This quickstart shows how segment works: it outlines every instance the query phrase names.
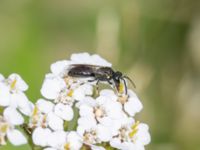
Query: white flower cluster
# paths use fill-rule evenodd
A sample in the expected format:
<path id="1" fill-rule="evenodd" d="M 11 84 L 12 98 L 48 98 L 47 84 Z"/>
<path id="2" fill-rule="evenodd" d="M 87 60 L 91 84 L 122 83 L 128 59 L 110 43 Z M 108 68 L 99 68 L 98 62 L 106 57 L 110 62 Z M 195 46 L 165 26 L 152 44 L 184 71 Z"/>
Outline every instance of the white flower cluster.
<path id="1" fill-rule="evenodd" d="M 28 116 L 32 113 L 33 105 L 28 99 L 24 93 L 28 88 L 28 86 L 22 79 L 18 74 L 11 74 L 6 80 L 0 73 L 0 146 L 6 144 L 6 139 L 8 139 L 12 144 L 18 146 L 16 145 L 26 144 L 27 142 L 26 138 L 25 137 L 16 127 L 23 124 L 24 122 L 24 117 L 22 116 Z"/>
<path id="2" fill-rule="evenodd" d="M 135 93 L 130 88 L 126 94 L 124 84 L 120 83 L 118 92 L 113 88 L 101 88 L 100 92 L 97 91 L 95 82 L 88 82 L 89 78 L 72 77 L 67 74 L 72 65 L 83 64 L 99 66 L 111 67 L 112 65 L 98 55 L 90 55 L 87 53 L 81 53 L 77 54 L 73 54 L 70 60 L 59 61 L 51 65 L 51 73 L 46 74 L 41 90 L 41 93 L 44 98 L 38 99 L 35 105 L 30 102 L 24 93 L 28 88 L 27 84 L 23 81 L 19 75 L 15 74 L 10 75 L 7 80 L 0 74 L 0 146 L 6 144 L 7 139 L 14 145 L 20 145 L 28 142 L 24 136 L 16 127 L 26 123 L 26 128 L 22 128 L 26 131 L 27 136 L 31 136 L 33 146 L 37 146 L 45 150 L 81 150 L 85 149 L 100 150 L 112 149 L 131 150 L 144 150 L 144 146 L 150 143 L 150 137 L 148 125 L 135 121 L 134 117 L 136 113 L 140 112 L 143 107 L 142 104 Z M 29 116 L 27 124 L 25 121 L 24 116 Z"/>
<path id="3" fill-rule="evenodd" d="M 97 55 L 90 55 L 87 53 L 81 53 L 79 54 L 73 54 L 70 60 L 59 61 L 51 65 L 51 73 L 47 74 L 44 81 L 41 91 L 42 95 L 47 99 L 39 99 L 36 104 L 30 120 L 29 126 L 34 129 L 32 137 L 34 144 L 44 147 L 45 150 L 78 150 L 84 147 L 88 147 L 93 150 L 103 150 L 111 147 L 124 150 L 140 150 L 144 149 L 144 146 L 150 142 L 150 137 L 147 125 L 134 120 L 134 115 L 139 112 L 140 112 L 143 106 L 135 93 L 131 90 L 128 90 L 127 96 L 123 91 L 119 93 L 110 89 L 102 89 L 98 95 L 95 95 L 95 83 L 86 81 L 89 79 L 83 78 L 75 78 L 68 76 L 67 72 L 72 64 L 83 64 L 103 66 L 111 67 L 111 64 L 99 56 Z M 70 122 L 76 125 L 71 129 L 69 129 Z M 75 108 L 79 111 L 75 112 Z M 120 88 L 124 90 L 124 87 Z"/>

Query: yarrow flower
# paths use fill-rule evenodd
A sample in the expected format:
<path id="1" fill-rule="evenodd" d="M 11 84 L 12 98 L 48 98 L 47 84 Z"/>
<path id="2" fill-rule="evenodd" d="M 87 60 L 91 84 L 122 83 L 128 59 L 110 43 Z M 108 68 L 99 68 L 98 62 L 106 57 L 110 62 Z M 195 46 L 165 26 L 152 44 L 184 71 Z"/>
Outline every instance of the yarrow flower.
<path id="1" fill-rule="evenodd" d="M 21 131 L 16 128 L 18 128 L 25 122 L 24 115 L 29 116 L 32 111 L 33 106 L 32 102 L 29 101 L 24 92 L 28 89 L 28 86 L 18 74 L 11 74 L 6 80 L 3 75 L 0 74 L 0 146 L 2 145 L 6 145 L 8 139 L 10 143 L 11 143 L 16 146 L 24 144 L 28 143 L 27 142 L 27 140 L 24 135 Z"/>
<path id="2" fill-rule="evenodd" d="M 110 141 L 110 145 L 115 148 L 119 149 L 128 150 L 135 150 L 133 149 L 139 150 L 144 149 L 144 146 L 148 144 L 150 141 L 150 136 L 148 132 L 148 128 L 149 129 L 147 125 L 142 123 L 139 123 L 139 121 L 135 122 L 134 119 L 130 118 L 127 118 L 121 122 L 121 127 L 118 128 L 117 131 Z"/>
<path id="3" fill-rule="evenodd" d="M 20 145 L 28 143 L 25 137 L 20 131 L 15 128 L 15 126 L 23 124 L 24 120 L 20 113 L 15 109 L 10 107 L 9 107 L 5 109 L 3 113 L 3 116 L 0 115 L 0 145 L 4 145 L 8 142 L 6 142 L 6 138 L 14 145 Z"/>
<path id="4" fill-rule="evenodd" d="M 53 63 L 50 68 L 51 72 L 46 74 L 40 91 L 43 98 L 38 99 L 34 105 L 30 102 L 24 93 L 27 90 L 28 86 L 19 75 L 15 74 L 10 75 L 7 80 L 0 74 L 0 105 L 3 109 L 2 113 L 0 113 L 0 145 L 6 144 L 6 138 L 14 145 L 20 145 L 28 142 L 27 141 L 23 134 L 15 127 L 18 126 L 22 127 L 27 135 L 31 137 L 32 141 L 31 147 L 36 146 L 45 150 L 79 150 L 83 149 L 102 150 L 110 149 L 131 150 L 144 150 L 146 145 L 150 143 L 149 125 L 135 121 L 134 116 L 142 110 L 143 106 L 141 102 L 133 90 L 127 88 L 127 82 L 120 72 L 115 76 L 115 80 L 105 73 L 110 70 L 112 64 L 98 55 L 91 55 L 87 53 L 80 53 L 78 54 L 72 54 L 70 60 L 63 60 Z M 97 67 L 107 68 L 108 69 L 101 72 L 102 76 L 102 80 L 91 73 L 88 75 L 87 68 L 79 68 L 71 77 L 70 72 L 73 66 L 79 66 L 81 65 L 85 65 L 92 68 Z M 98 83 L 103 84 L 108 84 L 109 85 L 98 88 Z M 23 115 L 29 116 L 28 122 L 25 122 Z M 80 76 L 80 71 L 82 71 Z"/>
<path id="5" fill-rule="evenodd" d="M 53 130 L 63 130 L 63 126 L 64 120 L 67 121 L 68 121 L 72 120 L 73 116 L 73 111 L 71 107 L 67 105 L 63 105 L 62 103 L 56 104 L 56 105 L 49 101 L 43 99 L 39 99 L 36 104 L 32 114 L 30 117 L 29 128 L 33 128 L 40 127 L 44 128 L 48 127 L 52 129 Z"/>
<path id="6" fill-rule="evenodd" d="M 126 94 L 124 85 L 120 81 L 120 89 L 117 91 L 111 87 L 110 89 L 101 89 L 98 95 L 95 82 L 89 82 L 92 78 L 73 77 L 68 75 L 68 71 L 70 70 L 72 65 L 77 65 L 84 64 L 110 67 L 113 65 L 97 55 L 90 55 L 87 53 L 81 53 L 79 54 L 73 54 L 70 60 L 65 60 L 59 61 L 51 65 L 51 72 L 46 75 L 41 89 L 41 93 L 46 99 L 42 99 L 38 100 L 35 106 L 37 113 L 33 110 L 32 120 L 30 123 L 30 127 L 34 127 L 33 123 L 36 122 L 33 134 L 33 140 L 35 144 L 44 147 L 48 150 L 61 149 L 77 150 L 82 148 L 85 146 L 90 147 L 90 149 L 105 149 L 109 147 L 120 149 L 128 150 L 133 148 L 137 150 L 144 148 L 144 146 L 150 142 L 150 136 L 148 130 L 148 126 L 145 124 L 141 124 L 135 123 L 134 118 L 135 114 L 141 111 L 143 107 L 142 104 L 137 96 L 130 88 Z M 76 124 L 73 128 L 69 130 L 70 124 Z M 74 143 L 80 146 L 73 147 Z M 49 137 L 48 139 L 44 139 L 45 135 Z M 55 139 L 59 137 L 59 141 Z M 75 109 L 79 111 L 74 112 Z"/>
<path id="7" fill-rule="evenodd" d="M 24 93 L 28 88 L 28 86 L 22 78 L 17 74 L 11 74 L 6 80 L 1 74 L 0 83 L 0 106 L 5 107 L 11 106 L 12 107 L 18 109 L 25 115 L 30 115 L 30 114 L 32 110 L 33 104 L 32 104 Z"/>

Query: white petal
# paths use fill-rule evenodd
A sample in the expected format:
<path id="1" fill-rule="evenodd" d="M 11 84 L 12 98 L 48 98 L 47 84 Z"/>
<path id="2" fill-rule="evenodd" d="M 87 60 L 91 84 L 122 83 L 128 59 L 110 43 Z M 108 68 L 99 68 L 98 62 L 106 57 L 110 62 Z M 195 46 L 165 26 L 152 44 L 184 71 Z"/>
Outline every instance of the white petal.
<path id="1" fill-rule="evenodd" d="M 52 132 L 48 138 L 48 145 L 52 147 L 60 147 L 65 144 L 66 138 L 66 133 L 63 131 L 62 130 L 58 131 Z"/>
<path id="2" fill-rule="evenodd" d="M 97 124 L 95 119 L 93 118 L 82 117 L 78 119 L 78 124 L 77 131 L 79 135 L 83 135 L 86 129 L 87 130 L 88 130 L 96 128 L 96 126 Z"/>
<path id="3" fill-rule="evenodd" d="M 16 80 L 17 81 L 15 86 L 17 86 L 15 87 L 21 91 L 26 91 L 28 89 L 28 85 L 26 83 L 21 77 L 21 76 L 15 73 L 11 74 L 8 78 L 9 79 L 12 81 Z"/>
<path id="4" fill-rule="evenodd" d="M 84 105 L 81 105 L 79 109 L 80 109 L 79 113 L 81 117 L 94 117 L 93 108 L 93 107 L 83 104 Z"/>
<path id="5" fill-rule="evenodd" d="M 108 116 L 113 119 L 117 119 L 123 117 L 122 105 L 118 102 L 110 101 L 107 102 L 105 108 L 106 106 L 106 111 Z"/>
<path id="6" fill-rule="evenodd" d="M 138 127 L 138 131 L 137 135 L 136 135 L 138 140 L 136 141 L 138 142 L 142 144 L 142 145 L 146 145 L 150 143 L 151 139 L 150 135 L 148 129 L 149 131 L 149 128 L 147 124 L 141 123 L 140 123 Z"/>
<path id="7" fill-rule="evenodd" d="M 79 135 L 83 136 L 83 134 L 84 134 L 86 129 L 82 126 L 78 126 L 76 130 Z"/>
<path id="8" fill-rule="evenodd" d="M 123 145 L 124 149 L 130 150 L 134 149 L 139 150 L 145 150 L 143 145 L 141 145 L 131 142 L 124 142 Z"/>
<path id="9" fill-rule="evenodd" d="M 10 95 L 8 86 L 4 85 L 6 84 L 0 83 L 0 106 L 6 106 L 10 105 Z"/>
<path id="10" fill-rule="evenodd" d="M 58 75 L 62 74 L 67 66 L 68 66 L 70 62 L 65 60 L 61 60 L 63 61 L 58 61 L 52 64 L 51 66 L 51 70 L 53 74 Z"/>
<path id="11" fill-rule="evenodd" d="M 87 53 L 76 53 L 78 54 L 73 54 L 71 55 L 71 59 L 73 63 L 82 64 L 87 64 L 89 59 L 90 59 L 90 55 Z"/>
<path id="12" fill-rule="evenodd" d="M 114 91 L 109 89 L 104 89 L 100 91 L 100 95 L 103 96 L 115 95 Z"/>
<path id="13" fill-rule="evenodd" d="M 16 146 L 26 144 L 27 142 L 27 141 L 25 137 L 20 131 L 13 129 L 14 130 L 9 130 L 7 133 L 7 137 L 10 142 L 14 145 Z"/>
<path id="14" fill-rule="evenodd" d="M 103 90 L 101 90 L 100 93 L 100 97 L 105 97 L 111 101 L 116 101 L 118 98 L 115 94 L 113 90 L 105 89 Z"/>
<path id="15" fill-rule="evenodd" d="M 5 78 L 1 73 L 0 76 L 0 81 L 3 81 Z"/>
<path id="16" fill-rule="evenodd" d="M 56 130 L 63 130 L 63 122 L 64 124 L 63 120 L 56 115 L 52 112 L 50 112 L 47 117 L 48 123 L 51 129 Z"/>
<path id="17" fill-rule="evenodd" d="M 131 116 L 135 116 L 134 115 L 142 110 L 143 106 L 139 99 L 136 97 L 131 97 L 127 100 L 129 101 L 125 103 L 124 106 L 125 111 Z"/>
<path id="18" fill-rule="evenodd" d="M 80 101 L 84 99 L 85 97 L 85 96 L 94 94 L 93 93 L 93 87 L 92 86 L 88 84 L 85 84 L 78 87 L 78 88 L 74 90 L 73 94 L 73 98 L 78 101 Z"/>
<path id="19" fill-rule="evenodd" d="M 103 147 L 94 145 L 91 145 L 91 149 L 94 150 L 107 150 Z"/>
<path id="20" fill-rule="evenodd" d="M 92 59 L 90 59 L 94 62 L 94 66 L 95 64 L 98 65 L 110 67 L 113 65 L 110 63 L 109 62 L 98 55 L 94 54 L 93 56 L 92 54 Z"/>
<path id="21" fill-rule="evenodd" d="M 44 129 L 40 127 L 37 128 L 33 131 L 32 138 L 34 144 L 36 145 L 43 146 L 41 147 L 47 146 L 48 142 L 48 138 L 51 134 L 51 133 L 50 129 L 46 128 L 47 129 Z"/>
<path id="22" fill-rule="evenodd" d="M 9 107 L 4 110 L 4 114 L 3 114 L 5 119 L 11 124 L 14 125 L 19 125 L 23 123 L 24 121 L 23 117 L 21 115 L 16 109 Z"/>
<path id="23" fill-rule="evenodd" d="M 84 84 L 79 87 L 83 90 L 85 95 L 92 95 L 93 93 L 93 87 L 89 84 Z"/>
<path id="24" fill-rule="evenodd" d="M 89 96 L 84 97 L 82 100 L 81 100 L 76 103 L 76 107 L 79 108 L 80 108 L 81 105 L 85 105 L 86 104 L 90 106 L 95 106 L 96 104 L 96 103 L 95 99 Z"/>
<path id="25" fill-rule="evenodd" d="M 111 64 L 104 59 L 98 55 L 90 55 L 87 53 L 78 53 L 76 54 L 72 54 L 71 57 L 71 61 L 72 59 L 73 63 L 78 64 L 87 64 L 98 65 L 111 67 Z"/>
<path id="26" fill-rule="evenodd" d="M 109 117 L 102 117 L 104 118 L 99 118 L 98 121 L 103 125 L 108 127 L 109 125 L 109 127 L 113 125 L 113 120 Z"/>
<path id="27" fill-rule="evenodd" d="M 54 104 L 51 102 L 43 99 L 39 99 L 36 104 L 39 110 L 44 113 L 46 114 L 53 110 Z"/>
<path id="28" fill-rule="evenodd" d="M 85 95 L 84 87 L 83 89 L 81 85 L 79 88 L 78 86 L 78 88 L 74 90 L 73 94 L 73 98 L 76 100 L 80 101 L 80 100 L 84 99 Z"/>
<path id="29" fill-rule="evenodd" d="M 47 74 L 45 78 L 44 82 L 41 89 L 41 93 L 45 98 L 50 99 L 55 99 L 58 95 L 61 90 L 65 85 L 64 81 L 60 78 L 56 77 L 55 76 L 51 74 Z"/>
<path id="30" fill-rule="evenodd" d="M 68 121 L 72 120 L 74 115 L 73 110 L 69 105 L 65 105 L 60 103 L 56 105 L 54 111 L 55 114 L 64 120 Z"/>
<path id="31" fill-rule="evenodd" d="M 18 100 L 20 100 L 20 98 L 17 93 L 12 93 L 14 94 L 10 94 L 10 106 L 14 108 L 17 108 L 18 106 Z"/>
<path id="32" fill-rule="evenodd" d="M 113 148 L 122 149 L 123 147 L 121 142 L 120 139 L 116 138 L 114 138 L 110 140 L 110 144 Z"/>
<path id="33" fill-rule="evenodd" d="M 59 150 L 55 148 L 47 147 L 49 148 L 45 148 L 44 150 Z"/>
<path id="34" fill-rule="evenodd" d="M 135 123 L 135 122 L 134 118 L 125 116 L 124 117 L 120 119 L 120 122 L 122 126 L 125 125 L 131 125 Z"/>
<path id="35" fill-rule="evenodd" d="M 107 129 L 106 127 L 99 124 L 97 127 L 97 135 L 100 139 L 100 140 L 104 142 L 108 142 L 111 138 L 112 136 L 110 131 L 108 127 Z"/>
<path id="36" fill-rule="evenodd" d="M 120 139 L 116 138 L 114 138 L 110 141 L 110 145 L 114 148 L 116 148 L 122 150 L 143 150 L 145 149 L 141 149 L 141 146 L 139 147 L 135 144 L 131 142 L 121 142 Z"/>
<path id="37" fill-rule="evenodd" d="M 77 134 L 77 132 L 72 131 L 68 133 L 70 134 L 67 135 L 67 142 L 71 143 L 70 144 L 70 149 L 74 150 L 79 149 L 82 147 L 82 141 L 81 137 Z"/>
<path id="38" fill-rule="evenodd" d="M 33 107 L 32 109 L 32 105 L 31 103 L 23 92 L 19 92 L 17 93 L 13 93 L 11 96 L 11 106 L 16 107 L 15 105 L 17 105 L 17 106 L 22 113 L 28 116 L 31 114 Z"/>
<path id="39" fill-rule="evenodd" d="M 26 106 L 26 107 L 21 108 L 23 107 L 19 108 L 19 109 L 21 113 L 27 116 L 31 116 L 32 114 L 32 112 L 34 108 L 34 104 L 30 101 L 29 101 Z"/>
<path id="40" fill-rule="evenodd" d="M 103 105 L 109 101 L 110 101 L 109 97 L 104 96 L 100 96 L 96 98 L 96 102 L 100 105 Z"/>
<path id="41" fill-rule="evenodd" d="M 122 127 L 120 122 L 118 121 L 113 121 L 113 126 L 110 127 L 111 134 L 114 136 L 118 135 L 120 127 L 121 128 Z"/>
<path id="42" fill-rule="evenodd" d="M 83 127 L 84 129 L 88 129 L 92 128 L 96 126 L 96 120 L 92 117 L 80 117 L 78 120 L 78 125 Z"/>

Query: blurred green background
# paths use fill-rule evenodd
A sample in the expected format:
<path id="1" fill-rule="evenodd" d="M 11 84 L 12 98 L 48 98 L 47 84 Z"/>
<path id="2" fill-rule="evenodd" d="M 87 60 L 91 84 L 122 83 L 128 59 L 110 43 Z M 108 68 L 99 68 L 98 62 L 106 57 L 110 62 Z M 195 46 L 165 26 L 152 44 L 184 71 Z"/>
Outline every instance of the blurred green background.
<path id="1" fill-rule="evenodd" d="M 92 0 L 77 0 L 73 1 L 57 0 L 0 0 L 0 72 L 6 76 L 13 72 L 19 73 L 23 77 L 30 87 L 27 94 L 32 101 L 35 101 L 41 97 L 40 90 L 44 77 L 45 73 L 49 72 L 49 65 L 57 60 L 68 59 L 72 53 L 83 52 L 97 53 L 112 62 L 114 67 L 129 75 L 133 79 L 137 86 L 136 90 L 144 105 L 143 111 L 137 115 L 138 119 L 149 124 L 152 138 L 152 143 L 145 148 L 148 150 L 200 150 L 200 0 L 194 0 L 117 0 L 100 1 Z M 29 150 L 29 146 L 18 147 L 6 146 L 0 148 L 1 150 L 10 149 Z"/>

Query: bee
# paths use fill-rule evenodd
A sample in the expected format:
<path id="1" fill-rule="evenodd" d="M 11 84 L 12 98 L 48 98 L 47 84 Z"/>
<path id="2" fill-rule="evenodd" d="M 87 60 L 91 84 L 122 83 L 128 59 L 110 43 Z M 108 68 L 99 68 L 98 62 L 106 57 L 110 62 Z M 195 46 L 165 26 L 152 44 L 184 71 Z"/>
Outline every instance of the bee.
<path id="1" fill-rule="evenodd" d="M 115 71 L 110 67 L 94 65 L 82 64 L 72 64 L 69 69 L 67 75 L 68 73 L 68 76 L 80 78 L 93 78 L 92 80 L 88 80 L 88 82 L 92 82 L 96 81 L 97 88 L 100 81 L 101 82 L 108 82 L 109 84 L 114 86 L 117 90 L 119 93 L 120 88 L 120 84 L 122 80 L 124 85 L 125 90 L 125 94 L 127 94 L 127 84 L 125 80 L 126 79 L 128 79 L 134 87 L 136 87 L 134 83 L 128 76 L 124 75 L 119 71 Z"/>

